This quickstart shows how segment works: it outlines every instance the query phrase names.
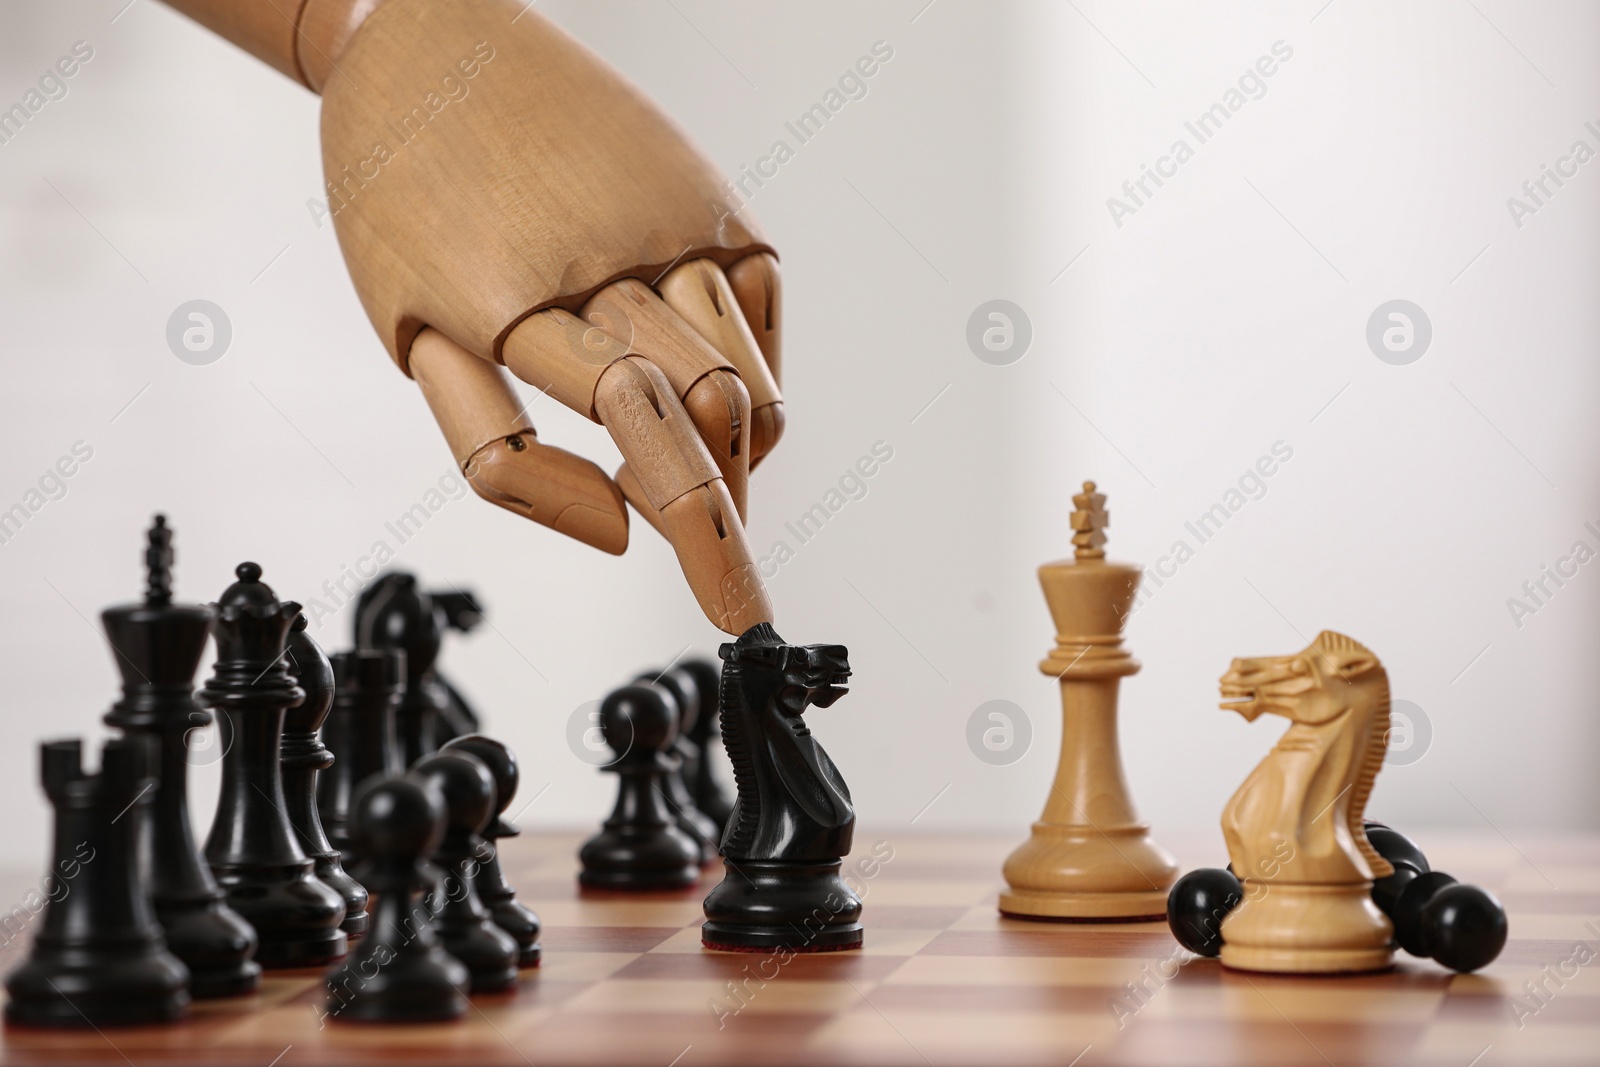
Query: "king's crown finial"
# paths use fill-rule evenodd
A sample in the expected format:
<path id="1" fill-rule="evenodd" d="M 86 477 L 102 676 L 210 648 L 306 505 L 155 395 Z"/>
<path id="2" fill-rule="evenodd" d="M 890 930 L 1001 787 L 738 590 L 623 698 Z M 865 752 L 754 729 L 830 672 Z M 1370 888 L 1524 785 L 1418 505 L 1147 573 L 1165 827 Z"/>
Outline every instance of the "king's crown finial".
<path id="1" fill-rule="evenodd" d="M 174 552 L 172 546 L 172 531 L 167 525 L 165 515 L 157 514 L 147 534 L 147 545 L 145 556 L 147 571 L 146 602 L 152 606 L 165 606 L 171 603 L 172 568 L 174 561 Z"/>
<path id="2" fill-rule="evenodd" d="M 1071 516 L 1072 540 L 1075 547 L 1075 558 L 1079 560 L 1092 559 L 1103 559 L 1105 555 L 1104 546 L 1107 539 L 1104 531 L 1109 524 L 1109 514 L 1105 509 L 1106 495 L 1097 492 L 1094 481 L 1084 481 L 1082 493 L 1072 496 L 1075 509 Z"/>

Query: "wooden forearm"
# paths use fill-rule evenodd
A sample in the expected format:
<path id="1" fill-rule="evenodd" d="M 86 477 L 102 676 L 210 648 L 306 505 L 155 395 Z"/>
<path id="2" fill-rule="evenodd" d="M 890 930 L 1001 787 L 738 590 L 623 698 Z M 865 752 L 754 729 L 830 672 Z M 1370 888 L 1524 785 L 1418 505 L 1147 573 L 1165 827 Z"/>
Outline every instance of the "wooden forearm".
<path id="1" fill-rule="evenodd" d="M 383 0 L 164 0 L 171 6 L 295 80 L 320 93 L 346 43 L 363 21 Z"/>

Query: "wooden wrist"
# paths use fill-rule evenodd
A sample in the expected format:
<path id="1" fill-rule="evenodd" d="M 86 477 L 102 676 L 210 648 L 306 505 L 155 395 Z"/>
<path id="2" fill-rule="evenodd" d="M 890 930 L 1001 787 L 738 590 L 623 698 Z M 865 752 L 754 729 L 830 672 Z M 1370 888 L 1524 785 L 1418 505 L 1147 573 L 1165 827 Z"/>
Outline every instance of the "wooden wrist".
<path id="1" fill-rule="evenodd" d="M 340 53 L 362 23 L 384 0 L 164 0 L 169 5 L 283 73 L 320 93 L 333 71 Z"/>

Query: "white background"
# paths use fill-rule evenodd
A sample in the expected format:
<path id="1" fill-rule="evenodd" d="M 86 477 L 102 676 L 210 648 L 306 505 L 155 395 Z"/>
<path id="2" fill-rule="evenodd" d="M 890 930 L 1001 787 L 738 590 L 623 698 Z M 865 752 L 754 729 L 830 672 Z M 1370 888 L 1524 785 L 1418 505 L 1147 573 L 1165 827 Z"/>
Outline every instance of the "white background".
<path id="1" fill-rule="evenodd" d="M 539 7 L 653 94 L 729 172 L 754 161 L 880 39 L 895 55 L 751 203 L 784 256 L 789 434 L 754 482 L 750 534 L 762 554 L 878 440 L 895 456 L 770 583 L 786 638 L 849 644 L 856 691 L 812 722 L 852 786 L 863 822 L 885 829 L 995 828 L 1020 839 L 1044 801 L 1060 724 L 1053 684 L 1035 669 L 1053 639 L 1033 568 L 1069 552 L 1070 494 L 1090 476 L 1110 495 L 1112 557 L 1153 565 L 1278 440 L 1294 455 L 1133 617 L 1126 638 L 1146 669 L 1123 684 L 1125 760 L 1137 800 L 1159 835 L 1211 834 L 1224 801 L 1276 737 L 1277 719 L 1250 724 L 1216 709 L 1216 680 L 1234 655 L 1292 653 L 1325 627 L 1367 642 L 1433 728 L 1427 753 L 1380 776 L 1370 812 L 1400 825 L 1519 835 L 1600 824 L 1596 773 L 1600 565 L 1586 566 L 1518 628 L 1506 602 L 1597 524 L 1597 163 L 1590 163 L 1518 227 L 1505 202 L 1596 125 L 1600 11 L 1575 3 L 1052 4 L 957 0 L 739 5 L 695 1 L 543 2 Z M 37 740 L 98 733 L 117 681 L 96 613 L 139 592 L 141 531 L 157 508 L 177 527 L 181 597 L 211 601 L 248 557 L 285 598 L 313 598 L 451 468 L 417 389 L 391 366 L 354 297 L 333 234 L 306 207 L 320 191 L 317 98 L 151 0 L 7 3 L 0 41 L 0 106 L 10 106 L 80 39 L 95 57 L 0 153 L 0 313 L 4 350 L 0 510 L 81 439 L 94 456 L 0 551 L 1 863 L 37 864 L 48 826 L 36 779 Z M 480 593 L 494 624 L 449 645 L 442 663 L 524 761 L 525 826 L 595 824 L 614 786 L 566 748 L 568 716 L 641 667 L 716 645 L 663 544 L 641 521 L 620 560 L 569 542 L 468 496 L 441 509 L 395 563 Z M 1280 40 L 1293 55 L 1152 198 L 1116 226 L 1106 201 L 1159 156 Z M 232 348 L 211 367 L 184 365 L 166 347 L 167 316 L 193 298 L 214 300 L 232 319 Z M 1009 367 L 980 363 L 965 340 L 968 315 L 994 297 L 1015 301 L 1032 318 L 1032 348 Z M 1368 315 L 1395 297 L 1417 302 L 1432 320 L 1433 344 L 1417 363 L 1387 366 L 1366 345 Z M 1008 767 L 980 763 L 965 741 L 973 709 L 1000 698 L 1026 710 L 1033 746 Z M 542 436 L 615 466 L 605 433 L 544 400 L 533 407 Z M 207 824 L 216 767 L 196 769 L 196 813 Z M 348 610 L 316 630 L 331 651 L 349 643 Z"/>

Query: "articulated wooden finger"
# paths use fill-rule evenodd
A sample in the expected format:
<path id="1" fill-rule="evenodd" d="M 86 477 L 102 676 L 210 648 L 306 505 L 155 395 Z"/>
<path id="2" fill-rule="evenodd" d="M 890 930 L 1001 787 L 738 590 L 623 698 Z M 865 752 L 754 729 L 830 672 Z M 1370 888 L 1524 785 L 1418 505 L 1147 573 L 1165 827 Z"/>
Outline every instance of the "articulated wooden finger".
<path id="1" fill-rule="evenodd" d="M 720 630 L 738 636 L 759 622 L 774 622 L 773 609 L 757 569 L 744 528 L 720 479 L 685 494 L 661 510 L 661 519 L 689 583 L 704 613 Z"/>
<path id="2" fill-rule="evenodd" d="M 767 252 L 760 252 L 739 260 L 727 270 L 727 277 L 747 324 L 763 355 L 774 381 L 781 387 L 782 375 L 781 319 L 782 313 L 781 275 L 776 257 Z"/>
<path id="3" fill-rule="evenodd" d="M 561 308 L 550 308 L 528 316 L 515 326 L 502 345 L 501 357 L 507 369 L 518 378 L 541 389 L 566 406 L 592 420 L 599 421 L 594 405 L 596 386 L 609 365 L 629 354 L 627 342 L 608 330 L 609 316 L 599 315 L 590 323 Z M 628 335 L 624 324 L 620 337 Z"/>
<path id="4" fill-rule="evenodd" d="M 628 525 L 626 506 L 620 490 L 595 463 L 538 441 L 502 369 L 469 352 L 434 329 L 423 329 L 410 351 L 410 366 L 459 466 L 476 492 L 484 499 L 614 555 L 626 549 Z"/>
<path id="5" fill-rule="evenodd" d="M 631 278 L 618 281 L 597 292 L 582 308 L 582 318 L 626 344 L 630 353 L 654 363 L 683 404 L 727 484 L 729 493 L 742 516 L 746 498 L 750 455 L 748 436 L 750 400 L 734 366 L 642 282 Z"/>
<path id="6" fill-rule="evenodd" d="M 714 261 L 701 258 L 677 266 L 658 283 L 662 300 L 736 368 L 750 397 L 750 464 L 752 468 L 775 446 L 784 424 L 781 393 L 724 272 Z"/>

